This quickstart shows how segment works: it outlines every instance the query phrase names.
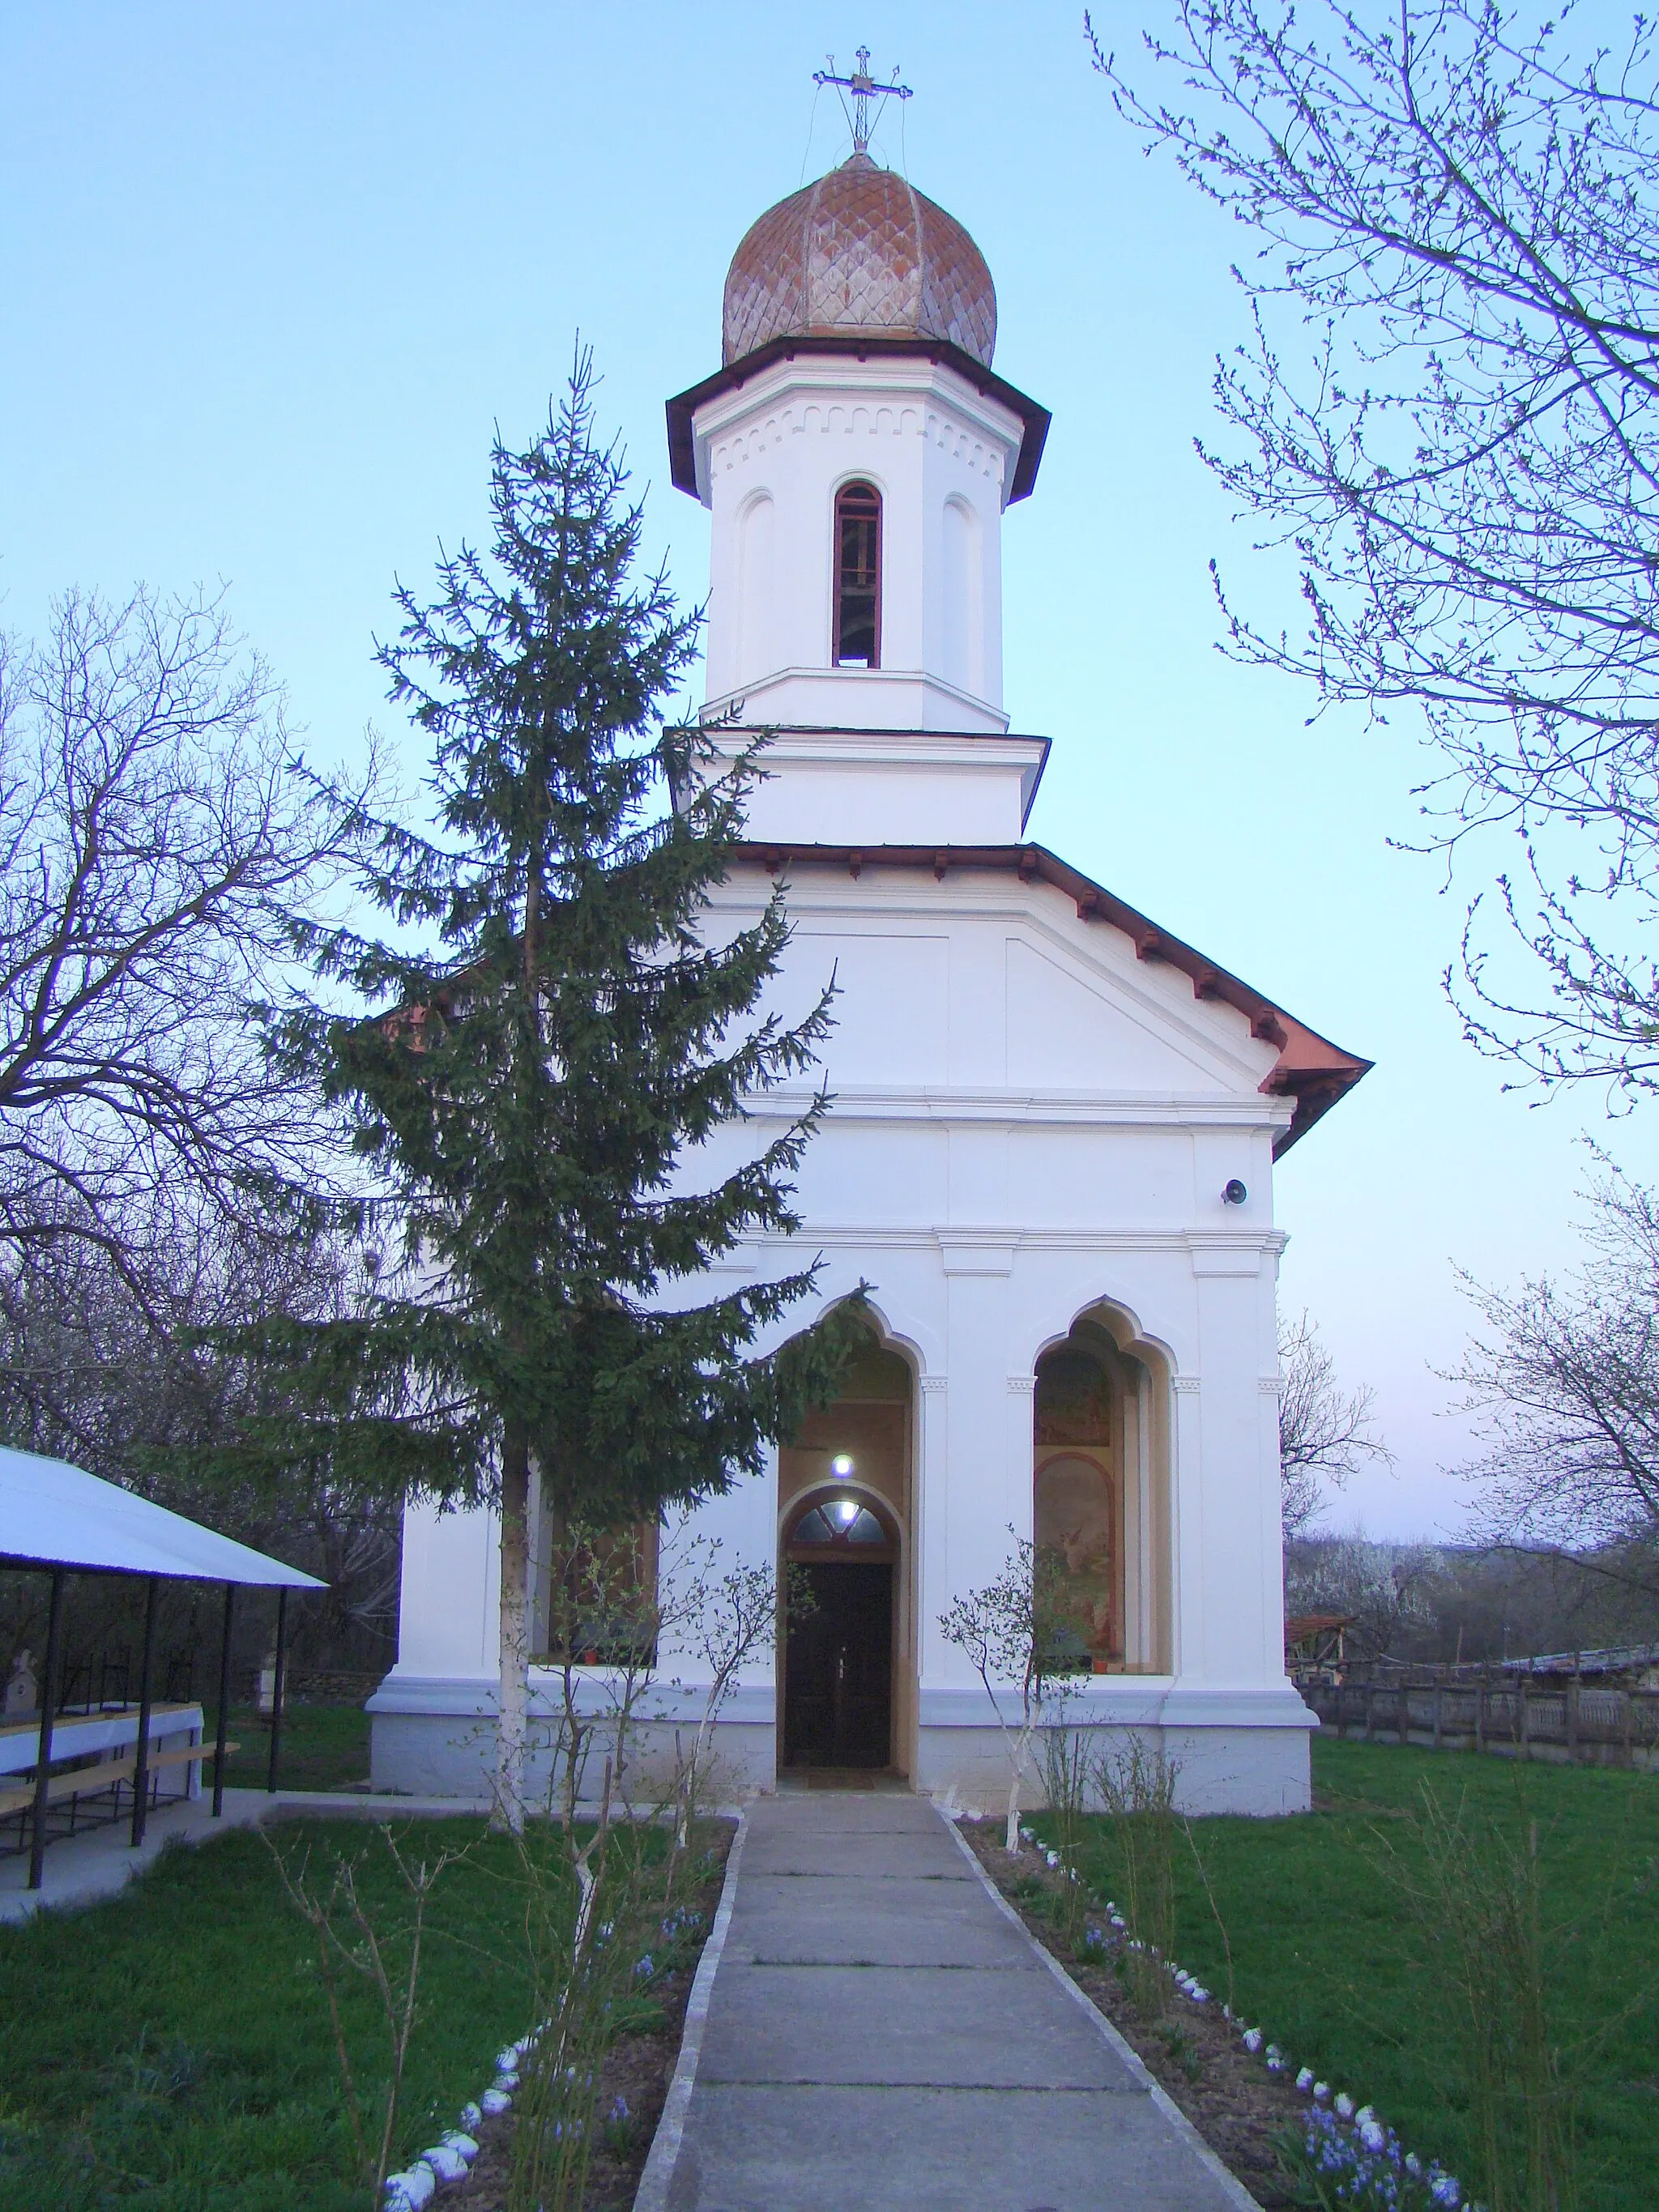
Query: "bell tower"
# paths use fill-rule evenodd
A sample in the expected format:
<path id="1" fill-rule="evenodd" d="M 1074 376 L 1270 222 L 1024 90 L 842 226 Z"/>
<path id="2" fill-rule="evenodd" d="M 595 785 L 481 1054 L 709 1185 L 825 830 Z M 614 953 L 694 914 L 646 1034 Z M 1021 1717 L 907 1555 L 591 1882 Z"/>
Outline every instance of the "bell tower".
<path id="1" fill-rule="evenodd" d="M 725 283 L 721 369 L 667 404 L 672 480 L 711 511 L 706 718 L 772 732 L 766 781 L 750 805 L 751 835 L 793 842 L 1010 843 L 1020 836 L 1046 750 L 1042 740 L 1010 736 L 1000 668 L 1002 514 L 1033 488 L 1048 420 L 1047 412 L 993 372 L 997 301 L 988 267 L 963 226 L 867 153 L 867 101 L 905 88 L 875 84 L 864 52 L 848 88 L 858 112 L 850 159 L 762 215 L 738 246 Z"/>

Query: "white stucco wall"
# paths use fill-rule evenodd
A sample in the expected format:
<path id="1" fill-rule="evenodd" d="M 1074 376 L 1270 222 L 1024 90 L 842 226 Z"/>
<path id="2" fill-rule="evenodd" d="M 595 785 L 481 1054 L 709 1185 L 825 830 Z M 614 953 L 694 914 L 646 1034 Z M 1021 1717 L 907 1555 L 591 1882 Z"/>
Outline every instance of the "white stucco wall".
<path id="1" fill-rule="evenodd" d="M 1001 516 L 1024 430 L 1018 417 L 947 367 L 912 356 L 869 360 L 815 356 L 780 362 L 700 406 L 694 421 L 697 485 L 712 518 L 706 681 L 713 710 L 741 700 L 745 720 L 770 725 L 994 732 L 1004 729 L 1001 653 Z M 854 477 L 873 483 L 883 498 L 881 667 L 832 669 L 832 520 L 836 489 Z"/>
<path id="2" fill-rule="evenodd" d="M 1165 1424 L 1171 1440 L 1167 1670 L 1089 1680 L 1074 1717 L 1104 1726 L 1156 1729 L 1182 1761 L 1188 1803 L 1274 1813 L 1307 1802 L 1306 1710 L 1284 1678 L 1278 1480 L 1273 1143 L 1291 1109 L 1259 1088 L 1275 1057 L 1238 1012 L 1195 995 L 1184 973 L 1136 957 L 1132 941 L 1049 885 L 1003 872 L 889 867 L 868 854 L 856 879 L 843 867 L 799 864 L 787 883 L 796 932 L 771 1003 L 797 1012 L 835 969 L 844 993 L 823 1059 L 836 1104 L 799 1176 L 804 1227 L 793 1246 L 756 1246 L 731 1264 L 745 1272 L 780 1271 L 821 1251 L 824 1302 L 866 1280 L 884 1328 L 917 1370 L 914 1527 L 921 1738 L 909 1756 L 919 1784 L 984 1799 L 1000 1754 L 979 1684 L 937 1627 L 951 1599 L 1000 1571 L 1012 1527 L 1029 1534 L 1032 1510 L 1031 1378 L 1037 1357 L 1089 1309 L 1109 1308 L 1122 1345 L 1147 1363 L 1148 1427 Z M 404 1787 L 436 1786 L 449 1741 L 472 1747 L 494 1676 L 493 1528 L 489 1516 L 416 1513 L 407 1525 L 400 1662 L 376 1701 L 376 1779 Z M 775 1483 L 762 1478 L 704 1510 L 732 1557 L 771 1561 L 778 1546 Z M 769 1786 L 775 1672 L 769 1664 L 747 1681 L 730 1716 L 754 1785 Z M 715 1176 L 805 1102 L 805 1093 L 759 1103 L 755 1121 L 726 1131 L 688 1174 Z M 717 928 L 751 915 L 771 884 L 757 867 L 720 894 Z M 1232 1176 L 1249 1189 L 1242 1207 L 1221 1196 Z"/>

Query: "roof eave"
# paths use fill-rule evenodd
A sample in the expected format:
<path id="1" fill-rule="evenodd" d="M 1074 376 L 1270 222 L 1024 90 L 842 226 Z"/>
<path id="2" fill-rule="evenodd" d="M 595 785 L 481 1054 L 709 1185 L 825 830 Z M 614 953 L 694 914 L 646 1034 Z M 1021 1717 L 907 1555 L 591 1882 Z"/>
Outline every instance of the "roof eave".
<path id="1" fill-rule="evenodd" d="M 848 333 L 808 333 L 782 336 L 754 350 L 665 403 L 672 481 L 678 489 L 697 497 L 693 419 L 696 410 L 710 399 L 738 388 L 777 362 L 800 356 L 844 356 L 859 360 L 895 356 L 928 359 L 952 369 L 984 395 L 1005 405 L 1021 420 L 1024 430 L 1008 492 L 1009 505 L 1028 496 L 1034 487 L 1051 418 L 1047 410 L 952 342 L 931 337 L 860 331 Z"/>
<path id="2" fill-rule="evenodd" d="M 1080 919 L 1104 921 L 1132 939 L 1139 959 L 1161 961 L 1189 975 L 1195 997 L 1221 1000 L 1249 1018 L 1253 1036 L 1276 1046 L 1279 1057 L 1260 1086 L 1263 1093 L 1294 1099 L 1292 1119 L 1274 1143 L 1274 1158 L 1279 1158 L 1369 1073 L 1374 1063 L 1335 1045 L 1262 994 L 1041 845 L 906 847 L 885 845 L 859 848 L 745 841 L 736 847 L 738 858 L 765 866 L 774 875 L 793 864 L 840 866 L 859 870 L 866 866 L 927 866 L 940 879 L 953 867 L 1012 870 L 1024 880 L 1042 879 L 1073 899 Z"/>

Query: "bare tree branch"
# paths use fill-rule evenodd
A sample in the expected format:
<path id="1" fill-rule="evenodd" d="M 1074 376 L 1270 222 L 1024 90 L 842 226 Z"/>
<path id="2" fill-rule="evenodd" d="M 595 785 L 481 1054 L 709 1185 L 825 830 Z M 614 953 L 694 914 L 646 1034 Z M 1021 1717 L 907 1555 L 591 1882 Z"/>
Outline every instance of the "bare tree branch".
<path id="1" fill-rule="evenodd" d="M 1298 1316 L 1280 1316 L 1279 1343 L 1280 1365 L 1279 1438 L 1283 1522 L 1287 1539 L 1302 1534 L 1328 1504 L 1327 1486 L 1340 1490 L 1361 1463 L 1393 1464 L 1393 1455 L 1374 1427 L 1374 1393 L 1367 1387 L 1344 1393 L 1337 1381 L 1334 1361 L 1318 1336 L 1316 1326 L 1304 1310 Z"/>
<path id="2" fill-rule="evenodd" d="M 1544 1277 L 1524 1279 L 1514 1292 L 1487 1289 L 1465 1276 L 1462 1284 L 1485 1326 L 1451 1376 L 1468 1393 L 1461 1410 L 1476 1416 L 1486 1451 L 1462 1472 L 1478 1491 L 1480 1522 L 1491 1540 L 1584 1547 L 1659 1540 L 1659 1199 L 1599 1156 L 1604 1174 L 1589 1195 L 1592 1212 L 1583 1231 L 1589 1259 L 1565 1285 Z"/>
<path id="3" fill-rule="evenodd" d="M 1297 561 L 1308 623 L 1300 635 L 1264 627 L 1237 611 L 1216 579 L 1235 653 L 1311 679 L 1322 701 L 1419 708 L 1445 767 L 1419 790 L 1426 841 L 1449 851 L 1478 831 L 1512 833 L 1521 860 L 1499 878 L 1495 941 L 1478 900 L 1455 994 L 1471 1040 L 1546 1084 L 1593 1076 L 1633 1091 L 1659 1086 L 1659 973 L 1638 933 L 1659 903 L 1659 88 L 1652 27 L 1633 15 L 1617 48 L 1587 42 L 1583 17 L 1474 0 L 1380 7 L 1175 0 L 1173 35 L 1142 42 L 1151 76 L 1180 91 L 1167 101 L 1094 40 L 1118 112 L 1243 228 L 1255 251 L 1236 273 L 1251 303 L 1251 334 L 1216 373 L 1217 410 L 1237 439 L 1202 456 L 1265 536 Z"/>
<path id="4" fill-rule="evenodd" d="M 283 1407 L 283 1381 L 210 1340 L 238 1322 L 280 1312 L 325 1319 L 362 1310 L 370 1287 L 356 1251 L 342 1238 L 294 1237 L 284 1242 L 220 1223 L 193 1223 L 191 1237 L 117 1263 L 99 1246 L 76 1237 L 0 1255 L 0 1442 L 70 1461 L 319 1574 L 330 1586 L 304 1609 L 304 1640 L 339 1663 L 353 1650 L 365 1663 L 381 1658 L 395 1628 L 401 1557 L 401 1504 L 355 1487 L 325 1452 L 302 1464 L 259 1451 L 261 1425 Z"/>
<path id="5" fill-rule="evenodd" d="M 352 800 L 308 774 L 285 732 L 281 695 L 264 664 L 242 653 L 217 600 L 160 601 L 141 590 L 120 607 L 72 593 L 58 605 L 49 637 L 0 659 L 0 1244 L 16 1249 L 80 1239 L 121 1265 L 152 1242 L 170 1240 L 195 1209 L 257 1223 L 282 1193 L 317 1188 L 329 1129 L 307 1095 L 276 1073 L 264 1052 L 258 1011 L 293 951 L 301 915 L 332 885 L 357 834 Z"/>

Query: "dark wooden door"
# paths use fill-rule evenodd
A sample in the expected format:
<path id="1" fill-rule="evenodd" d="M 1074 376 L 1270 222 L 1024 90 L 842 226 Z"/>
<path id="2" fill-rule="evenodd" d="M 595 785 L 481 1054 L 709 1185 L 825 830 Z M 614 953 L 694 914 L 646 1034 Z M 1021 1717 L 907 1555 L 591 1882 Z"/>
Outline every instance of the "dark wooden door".
<path id="1" fill-rule="evenodd" d="M 885 1769 L 891 1759 L 892 1566 L 889 1564 L 837 1562 L 798 1567 L 816 1601 L 813 1611 L 791 1621 L 787 1631 L 785 1711 L 785 1765 Z"/>

